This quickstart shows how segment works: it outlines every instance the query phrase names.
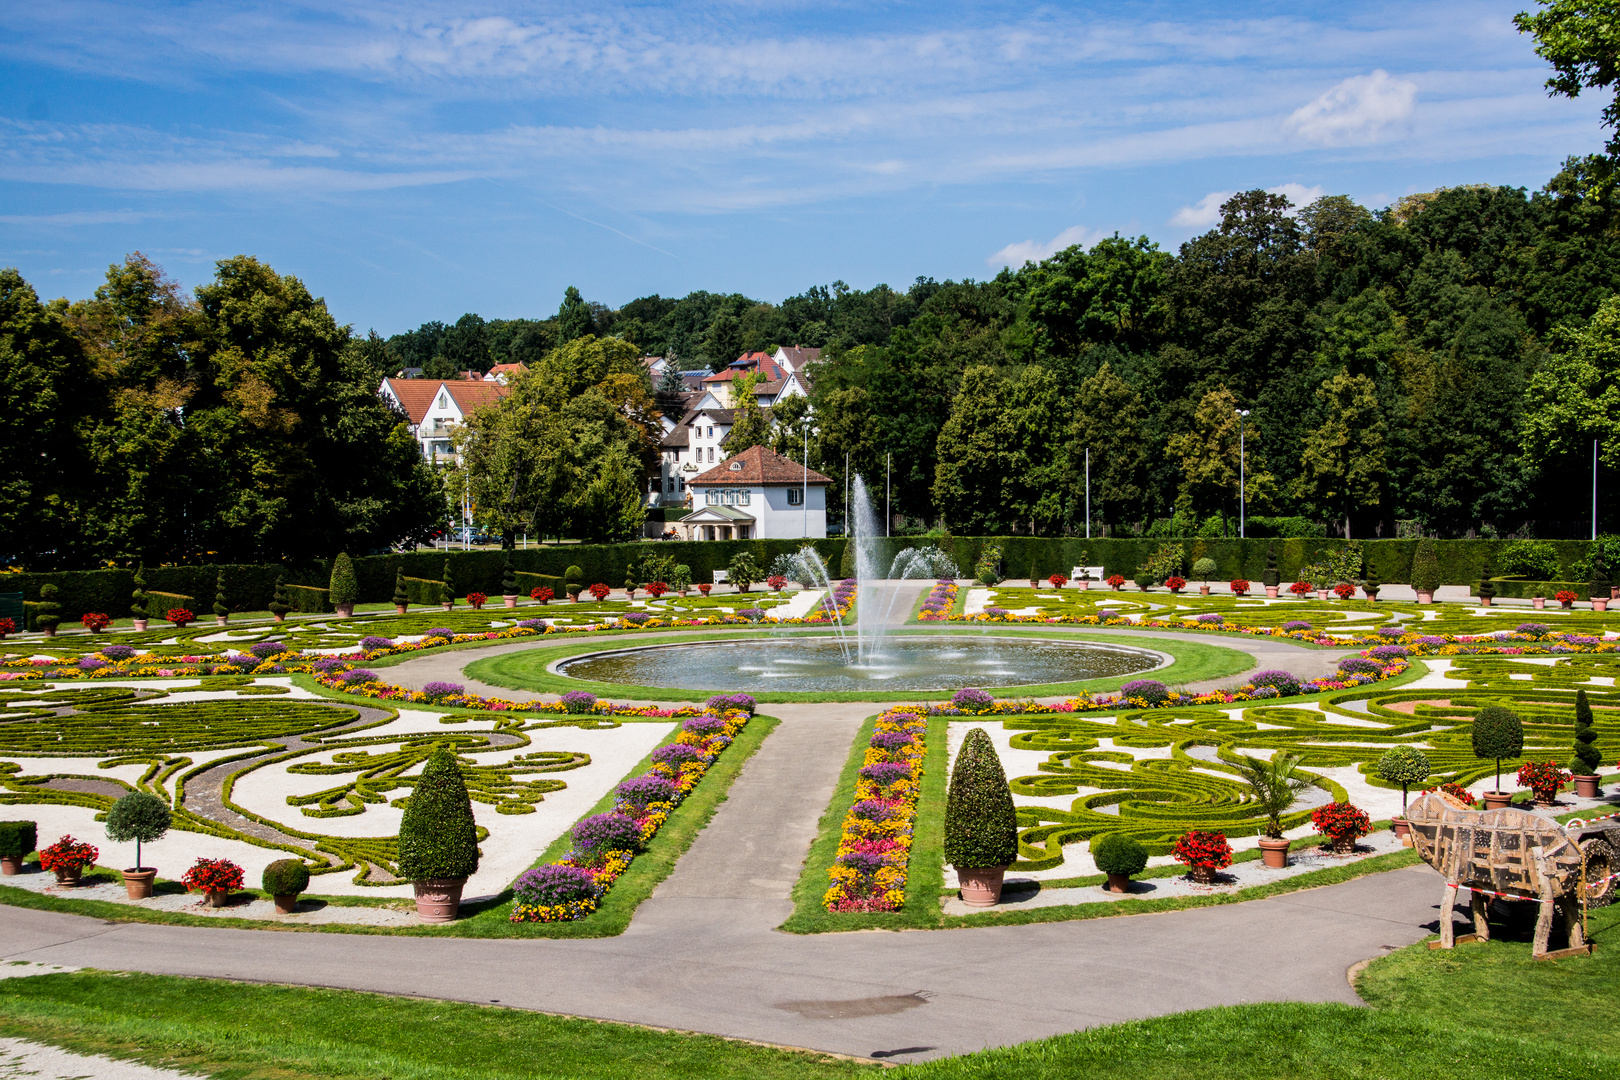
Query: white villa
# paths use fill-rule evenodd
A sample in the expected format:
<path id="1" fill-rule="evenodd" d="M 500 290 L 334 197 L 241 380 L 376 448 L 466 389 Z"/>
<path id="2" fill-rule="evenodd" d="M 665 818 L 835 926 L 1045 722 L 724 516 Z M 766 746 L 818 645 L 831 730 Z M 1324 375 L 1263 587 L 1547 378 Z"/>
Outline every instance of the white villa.
<path id="1" fill-rule="evenodd" d="M 475 410 L 498 400 L 508 392 L 503 378 L 496 380 L 440 380 L 389 378 L 384 380 L 379 390 L 380 396 L 399 407 L 407 415 L 410 433 L 418 440 L 424 457 L 431 461 L 441 456 L 452 457 L 451 431 Z"/>
<path id="2" fill-rule="evenodd" d="M 693 511 L 673 527 L 686 540 L 795 538 L 821 538 L 826 536 L 826 489 L 831 480 L 764 447 L 754 446 L 697 475 L 687 483 L 693 493 Z"/>

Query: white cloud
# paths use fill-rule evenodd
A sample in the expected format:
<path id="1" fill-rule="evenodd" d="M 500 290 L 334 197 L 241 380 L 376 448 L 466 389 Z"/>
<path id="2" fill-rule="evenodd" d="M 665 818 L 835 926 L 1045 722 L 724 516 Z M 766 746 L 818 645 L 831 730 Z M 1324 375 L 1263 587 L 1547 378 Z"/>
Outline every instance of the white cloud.
<path id="1" fill-rule="evenodd" d="M 1387 129 L 1409 118 L 1414 110 L 1416 85 L 1410 81 L 1393 78 L 1382 68 L 1367 75 L 1347 78 L 1294 112 L 1285 123 L 1285 130 L 1312 142 L 1330 146 L 1372 143 Z"/>
<path id="2" fill-rule="evenodd" d="M 1231 190 L 1210 192 L 1195 204 L 1183 206 L 1169 219 L 1169 225 L 1196 228 L 1210 228 L 1221 220 L 1220 206 L 1238 192 Z M 1321 184 L 1309 187 L 1296 183 L 1287 183 L 1265 189 L 1268 193 L 1286 196 L 1297 211 L 1327 193 Z"/>
<path id="3" fill-rule="evenodd" d="M 1067 228 L 1049 240 L 1041 241 L 1032 239 L 1009 244 L 986 259 L 986 263 L 992 267 L 1013 266 L 1022 266 L 1025 261 L 1039 262 L 1050 257 L 1059 251 L 1078 244 L 1088 249 L 1099 240 L 1111 234 L 1106 229 L 1090 229 L 1078 225 Z"/>

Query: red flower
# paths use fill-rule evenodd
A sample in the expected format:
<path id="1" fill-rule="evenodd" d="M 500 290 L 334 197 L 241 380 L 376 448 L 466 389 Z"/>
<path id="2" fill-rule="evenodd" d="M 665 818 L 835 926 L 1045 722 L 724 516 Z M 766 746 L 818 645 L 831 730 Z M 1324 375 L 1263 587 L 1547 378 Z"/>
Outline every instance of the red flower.
<path id="1" fill-rule="evenodd" d="M 1337 843 L 1367 835 L 1372 831 L 1370 819 L 1366 813 L 1350 804 L 1336 802 L 1319 807 L 1312 812 L 1312 823 L 1317 832 L 1327 835 Z"/>
<path id="2" fill-rule="evenodd" d="M 1123 575 L 1117 573 L 1110 576 L 1105 580 L 1107 584 L 1116 588 L 1122 586 L 1126 580 Z"/>
<path id="3" fill-rule="evenodd" d="M 1241 594 L 1250 590 L 1251 585 L 1248 580 L 1239 578 L 1230 582 L 1230 587 L 1233 593 Z"/>
<path id="4" fill-rule="evenodd" d="M 182 880 L 188 891 L 207 892 L 228 891 L 244 888 L 243 869 L 227 859 L 215 859 L 199 858 L 191 868 L 183 875 Z"/>
<path id="5" fill-rule="evenodd" d="M 1047 580 L 1056 588 L 1062 588 L 1068 583 L 1069 578 L 1061 573 L 1053 573 Z"/>
<path id="6" fill-rule="evenodd" d="M 545 605 L 554 597 L 554 591 L 548 587 L 541 586 L 534 589 L 530 592 L 531 599 L 538 601 L 540 604 Z"/>
<path id="7" fill-rule="evenodd" d="M 1452 782 L 1445 782 L 1440 785 L 1438 790 L 1462 802 L 1471 807 L 1477 804 L 1477 798 L 1460 785 Z M 1428 794 L 1434 792 L 1436 788 L 1430 787 L 1422 790 L 1421 794 Z"/>
<path id="8" fill-rule="evenodd" d="M 1186 584 L 1185 580 L 1178 576 L 1172 576 L 1165 581 L 1166 587 L 1173 590 L 1184 588 Z"/>
<path id="9" fill-rule="evenodd" d="M 698 590 L 706 597 L 712 588 L 712 584 L 705 583 L 697 585 Z"/>
<path id="10" fill-rule="evenodd" d="M 183 608 L 176 608 L 166 611 L 166 619 L 178 628 L 183 628 L 190 622 L 195 620 L 195 616 L 190 610 Z"/>
<path id="11" fill-rule="evenodd" d="M 1312 591 L 1313 587 L 1312 583 L 1308 581 L 1296 581 L 1290 587 L 1290 592 L 1302 596 Z"/>
<path id="12" fill-rule="evenodd" d="M 1549 803 L 1554 800 L 1560 787 L 1572 778 L 1572 773 L 1560 768 L 1555 760 L 1537 763 L 1528 763 L 1520 767 L 1517 773 L 1518 782 L 1531 788 L 1537 800 Z"/>
<path id="13" fill-rule="evenodd" d="M 775 591 L 779 591 L 786 587 L 787 581 L 786 577 L 781 575 L 772 575 L 766 578 L 766 583 L 771 590 Z"/>
<path id="14" fill-rule="evenodd" d="M 1355 586 L 1346 582 L 1342 582 L 1333 589 L 1336 596 L 1343 600 L 1351 599 L 1355 593 Z"/>
<path id="15" fill-rule="evenodd" d="M 1554 599 L 1561 604 L 1570 603 L 1574 602 L 1578 598 L 1574 592 L 1567 590 L 1560 590 L 1555 594 Z"/>
<path id="16" fill-rule="evenodd" d="M 604 600 L 610 594 L 611 588 L 601 583 L 597 583 L 590 586 L 588 591 L 593 598 L 600 602 Z"/>
<path id="17" fill-rule="evenodd" d="M 48 871 L 68 870 L 91 865 L 99 858 L 99 851 L 95 846 L 75 840 L 71 835 L 64 835 L 54 844 L 40 850 L 40 860 L 42 868 Z"/>
<path id="18" fill-rule="evenodd" d="M 82 625 L 92 633 L 97 633 L 104 629 L 110 624 L 111 620 L 106 614 L 90 612 L 83 615 L 80 620 Z"/>
<path id="19" fill-rule="evenodd" d="M 647 585 L 646 591 L 656 599 L 660 597 L 670 589 L 667 584 L 661 581 L 655 581 Z"/>
<path id="20" fill-rule="evenodd" d="M 467 594 L 467 601 L 475 609 L 481 609 L 482 605 L 487 601 L 487 595 L 481 592 L 474 591 Z"/>
<path id="21" fill-rule="evenodd" d="M 0 618 L 0 636 L 15 632 L 15 621 L 9 618 Z"/>
<path id="22" fill-rule="evenodd" d="M 1171 853 L 1176 860 L 1190 866 L 1206 866 L 1212 869 L 1220 869 L 1232 864 L 1232 850 L 1224 834 L 1218 831 L 1191 830 L 1179 839 Z"/>

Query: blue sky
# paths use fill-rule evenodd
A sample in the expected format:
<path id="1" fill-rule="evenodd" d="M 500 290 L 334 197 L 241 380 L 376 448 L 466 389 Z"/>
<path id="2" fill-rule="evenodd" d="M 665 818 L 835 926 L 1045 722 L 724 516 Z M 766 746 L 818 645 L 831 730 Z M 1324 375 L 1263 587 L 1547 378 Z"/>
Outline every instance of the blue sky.
<path id="1" fill-rule="evenodd" d="M 214 259 L 247 252 L 303 279 L 340 320 L 387 334 L 472 310 L 491 318 L 554 313 L 568 283 L 610 306 L 653 292 L 675 296 L 700 288 L 775 300 L 839 278 L 854 286 L 992 275 L 1001 266 L 1114 232 L 1148 235 L 1169 249 L 1211 226 L 1224 192 L 1260 186 L 1300 200 L 1341 192 L 1377 208 L 1408 193 L 1475 181 L 1540 187 L 1566 156 L 1600 148 L 1600 98 L 1548 99 L 1542 85 L 1549 71 L 1510 23 L 1519 3 L 998 5 L 948 2 L 598 4 L 370 2 L 117 3 L 50 0 L 8 6 L 0 39 L 0 265 L 16 265 L 45 297 L 90 295 L 110 263 L 139 248 L 189 287 L 210 278 Z"/>

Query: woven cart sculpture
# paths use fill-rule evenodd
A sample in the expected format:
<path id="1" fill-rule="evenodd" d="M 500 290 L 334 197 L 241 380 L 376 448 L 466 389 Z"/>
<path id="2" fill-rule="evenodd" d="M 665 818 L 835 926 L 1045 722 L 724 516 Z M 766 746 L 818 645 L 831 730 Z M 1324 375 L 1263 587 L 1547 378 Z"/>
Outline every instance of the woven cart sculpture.
<path id="1" fill-rule="evenodd" d="M 1578 910 L 1583 868 L 1582 850 L 1557 822 L 1515 807 L 1477 812 L 1434 792 L 1412 803 L 1407 812 L 1417 853 L 1443 876 L 1446 881 L 1440 919 L 1441 948 L 1453 948 L 1455 938 L 1452 914 L 1459 887 L 1470 888 L 1475 937 L 1484 942 L 1490 935 L 1485 911 L 1492 894 L 1536 899 L 1540 906 L 1534 937 L 1533 957 L 1546 958 L 1555 909 L 1563 914 L 1571 950 L 1585 951 L 1584 935 Z"/>

